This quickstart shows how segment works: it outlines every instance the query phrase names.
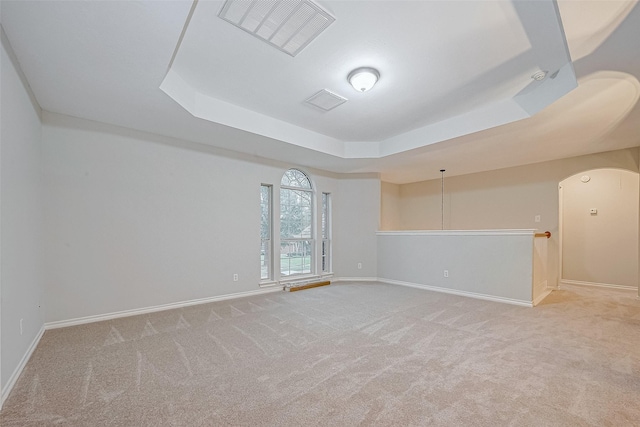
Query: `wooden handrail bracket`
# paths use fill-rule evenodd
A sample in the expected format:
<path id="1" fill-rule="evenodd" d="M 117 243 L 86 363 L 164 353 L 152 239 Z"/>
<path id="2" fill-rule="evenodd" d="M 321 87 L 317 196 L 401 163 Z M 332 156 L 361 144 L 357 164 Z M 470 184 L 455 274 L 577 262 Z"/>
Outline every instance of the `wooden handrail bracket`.
<path id="1" fill-rule="evenodd" d="M 550 238 L 551 236 L 551 232 L 547 231 L 543 232 L 545 233 L 535 233 L 534 237 L 543 237 Z"/>

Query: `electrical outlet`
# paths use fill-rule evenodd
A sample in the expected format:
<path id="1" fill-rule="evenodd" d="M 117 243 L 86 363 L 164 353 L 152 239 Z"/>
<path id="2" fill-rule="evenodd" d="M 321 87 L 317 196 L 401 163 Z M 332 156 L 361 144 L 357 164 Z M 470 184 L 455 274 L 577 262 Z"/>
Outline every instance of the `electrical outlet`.
<path id="1" fill-rule="evenodd" d="M 360 261 L 357 265 L 358 270 L 359 269 L 362 269 L 362 264 Z"/>
<path id="2" fill-rule="evenodd" d="M 444 277 L 447 278 L 449 277 L 449 272 L 448 270 L 444 270 Z"/>
<path id="3" fill-rule="evenodd" d="M 21 318 L 19 323 L 20 325 L 20 335 L 23 335 L 23 319 Z"/>
<path id="4" fill-rule="evenodd" d="M 534 221 L 537 223 L 541 222 L 541 215 L 537 215 L 534 217 Z"/>
<path id="5" fill-rule="evenodd" d="M 233 274 L 233 281 L 238 281 L 238 274 Z"/>

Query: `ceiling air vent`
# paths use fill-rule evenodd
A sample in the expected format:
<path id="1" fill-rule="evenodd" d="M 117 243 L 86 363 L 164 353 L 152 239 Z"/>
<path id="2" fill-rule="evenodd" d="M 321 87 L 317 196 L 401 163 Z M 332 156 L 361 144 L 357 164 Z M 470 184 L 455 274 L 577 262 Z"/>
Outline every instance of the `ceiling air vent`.
<path id="1" fill-rule="evenodd" d="M 306 100 L 305 103 L 309 104 L 313 106 L 321 109 L 325 111 L 329 111 L 338 106 L 346 102 L 348 100 L 341 96 L 331 92 L 325 89 L 323 89 Z"/>
<path id="2" fill-rule="evenodd" d="M 242 0 L 227 0 L 218 16 L 227 21 L 290 55 L 294 57 L 332 23 L 336 20 L 316 4 L 308 0 L 262 0 L 258 1 Z"/>

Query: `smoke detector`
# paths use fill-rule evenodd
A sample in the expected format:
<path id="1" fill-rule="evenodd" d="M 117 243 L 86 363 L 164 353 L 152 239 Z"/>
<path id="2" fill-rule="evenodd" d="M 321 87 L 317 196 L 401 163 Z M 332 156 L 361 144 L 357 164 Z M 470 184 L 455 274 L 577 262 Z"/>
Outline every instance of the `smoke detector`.
<path id="1" fill-rule="evenodd" d="M 262 0 L 258 1 L 236 0 L 227 0 L 218 15 L 222 19 L 232 24 L 265 42 L 290 55 L 295 56 L 332 24 L 336 19 L 310 0 Z"/>
<path id="2" fill-rule="evenodd" d="M 535 73 L 530 77 L 534 80 L 539 81 L 540 81 L 544 79 L 547 76 L 548 72 L 546 71 L 539 71 Z"/>

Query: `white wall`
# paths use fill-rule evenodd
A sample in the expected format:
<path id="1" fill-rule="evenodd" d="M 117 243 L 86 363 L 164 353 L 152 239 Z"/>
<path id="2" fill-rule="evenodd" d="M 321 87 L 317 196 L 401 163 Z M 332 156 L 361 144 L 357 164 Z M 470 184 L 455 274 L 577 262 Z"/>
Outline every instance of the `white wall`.
<path id="1" fill-rule="evenodd" d="M 260 276 L 259 249 L 259 184 L 273 184 L 276 189 L 285 170 L 296 165 L 258 163 L 238 155 L 211 148 L 60 115 L 45 113 L 43 133 L 45 159 L 47 280 L 46 293 L 47 307 L 46 320 L 51 322 L 248 291 L 257 290 Z M 333 202 L 334 272 L 337 277 L 376 276 L 375 234 L 379 219 L 379 181 L 375 176 L 344 179 L 302 168 L 312 179 L 316 193 L 331 192 Z M 237 282 L 231 281 L 234 273 L 240 274 Z M 356 262 L 362 262 L 363 270 L 357 270 Z"/>
<path id="2" fill-rule="evenodd" d="M 539 236 L 534 239 L 533 264 L 533 289 L 532 296 L 534 303 L 534 305 L 539 303 L 549 292 L 548 287 L 548 239 L 546 236 L 542 237 Z"/>
<path id="3" fill-rule="evenodd" d="M 557 286 L 559 270 L 558 235 L 559 213 L 558 184 L 565 178 L 585 170 L 610 167 L 638 171 L 640 149 L 632 148 L 522 166 L 461 176 L 445 177 L 445 229 L 459 229 L 534 228 L 553 233 L 548 242 L 549 264 L 549 286 Z M 400 230 L 440 229 L 441 209 L 440 179 L 421 182 L 400 185 L 399 207 L 401 219 Z M 534 221 L 536 215 L 541 215 L 541 222 Z M 382 217 L 382 224 L 387 221 Z"/>
<path id="4" fill-rule="evenodd" d="M 5 35 L 2 30 L 1 79 L 2 94 L 1 98 L 0 143 L 0 217 L 1 239 L 0 286 L 1 304 L 0 308 L 1 326 L 0 334 L 1 348 L 0 384 L 5 398 L 11 382 L 15 381 L 17 371 L 42 329 L 43 319 L 40 307 L 42 301 L 43 287 L 42 236 L 43 214 L 41 175 L 42 162 L 40 109 L 32 100 L 28 86 L 24 84 L 22 75 Z M 21 318 L 23 329 L 21 334 L 20 327 Z"/>
<path id="5" fill-rule="evenodd" d="M 638 287 L 638 198 L 639 190 L 638 173 L 619 169 L 598 169 L 584 172 L 561 181 L 562 213 L 562 279 L 574 281 L 610 285 Z M 586 182 L 581 182 L 582 175 L 591 178 Z M 594 214 L 589 212 L 592 208 L 598 211 Z"/>

